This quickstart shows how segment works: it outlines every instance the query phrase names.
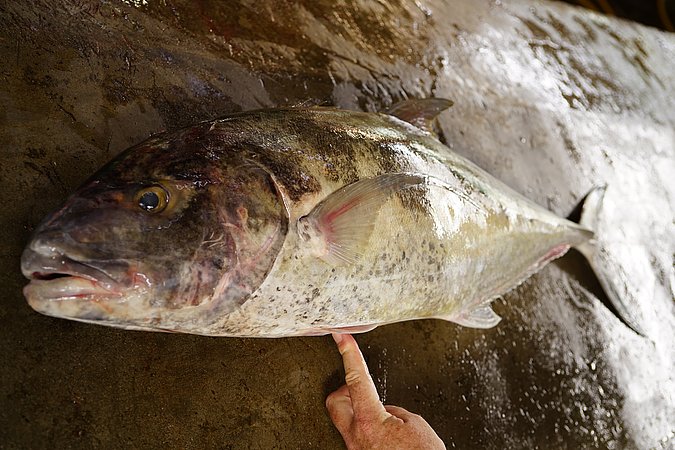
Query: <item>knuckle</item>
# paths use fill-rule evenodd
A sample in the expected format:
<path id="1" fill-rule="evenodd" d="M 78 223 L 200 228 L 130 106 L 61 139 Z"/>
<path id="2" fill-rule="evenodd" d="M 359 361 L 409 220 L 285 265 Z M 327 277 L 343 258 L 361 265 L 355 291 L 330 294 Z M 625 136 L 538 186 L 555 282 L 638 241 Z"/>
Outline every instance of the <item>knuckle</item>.
<path id="1" fill-rule="evenodd" d="M 352 336 L 348 334 L 344 334 L 343 337 L 338 345 L 338 349 L 342 352 L 345 352 L 354 350 L 357 346 L 356 342 Z"/>
<path id="2" fill-rule="evenodd" d="M 407 420 L 412 423 L 416 424 L 417 425 L 426 424 L 426 422 L 424 418 L 418 414 L 410 413 L 410 414 Z"/>
<path id="3" fill-rule="evenodd" d="M 347 384 L 348 385 L 352 386 L 361 382 L 362 380 L 362 375 L 359 371 L 355 370 L 348 370 L 345 375 L 345 380 Z"/>

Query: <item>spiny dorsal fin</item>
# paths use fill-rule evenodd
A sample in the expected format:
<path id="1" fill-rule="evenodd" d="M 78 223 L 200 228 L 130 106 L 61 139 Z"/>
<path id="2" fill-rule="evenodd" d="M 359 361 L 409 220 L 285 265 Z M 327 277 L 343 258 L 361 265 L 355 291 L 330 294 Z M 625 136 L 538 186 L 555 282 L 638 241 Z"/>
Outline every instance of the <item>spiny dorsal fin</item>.
<path id="1" fill-rule="evenodd" d="M 295 102 L 288 105 L 288 107 L 295 109 L 301 109 L 314 108 L 324 106 L 328 106 L 330 103 L 325 100 L 313 98 L 308 98 L 310 99 L 300 100 Z"/>
<path id="2" fill-rule="evenodd" d="M 426 179 L 423 175 L 400 173 L 394 173 L 361 180 L 341 188 L 331 194 L 321 202 L 307 215 L 298 220 L 298 230 L 300 237 L 308 243 L 313 254 L 334 265 L 354 263 L 360 256 L 367 245 L 380 209 L 392 194 L 401 190 L 426 183 Z"/>
<path id="3" fill-rule="evenodd" d="M 414 125 L 421 129 L 429 132 L 433 132 L 433 122 L 439 114 L 453 105 L 453 101 L 447 99 L 437 98 L 430 98 L 426 99 L 418 99 L 408 100 L 397 103 L 384 112 Z"/>

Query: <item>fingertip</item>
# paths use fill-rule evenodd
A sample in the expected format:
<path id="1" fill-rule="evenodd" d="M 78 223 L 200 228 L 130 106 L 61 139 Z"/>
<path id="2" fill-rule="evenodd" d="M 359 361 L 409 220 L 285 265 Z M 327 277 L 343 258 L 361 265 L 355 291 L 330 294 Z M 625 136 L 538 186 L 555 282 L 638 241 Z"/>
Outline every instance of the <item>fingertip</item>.
<path id="1" fill-rule="evenodd" d="M 342 342 L 344 334 L 335 333 L 331 333 L 332 337 L 335 342 L 335 343 L 339 345 Z"/>
<path id="2" fill-rule="evenodd" d="M 358 348 L 356 341 L 352 335 L 348 334 L 333 334 L 333 338 L 334 338 L 339 350 L 340 354 L 344 355 L 345 352 L 351 347 Z"/>

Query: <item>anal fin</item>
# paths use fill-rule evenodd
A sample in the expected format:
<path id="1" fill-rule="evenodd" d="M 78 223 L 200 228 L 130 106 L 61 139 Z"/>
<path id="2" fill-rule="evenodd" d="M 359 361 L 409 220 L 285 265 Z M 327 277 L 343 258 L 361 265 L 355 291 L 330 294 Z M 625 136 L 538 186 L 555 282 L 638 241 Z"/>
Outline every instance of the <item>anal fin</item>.
<path id="1" fill-rule="evenodd" d="M 501 317 L 496 314 L 492 309 L 490 304 L 483 304 L 475 309 L 455 315 L 444 317 L 438 317 L 467 327 L 485 329 L 494 327 L 501 321 Z"/>

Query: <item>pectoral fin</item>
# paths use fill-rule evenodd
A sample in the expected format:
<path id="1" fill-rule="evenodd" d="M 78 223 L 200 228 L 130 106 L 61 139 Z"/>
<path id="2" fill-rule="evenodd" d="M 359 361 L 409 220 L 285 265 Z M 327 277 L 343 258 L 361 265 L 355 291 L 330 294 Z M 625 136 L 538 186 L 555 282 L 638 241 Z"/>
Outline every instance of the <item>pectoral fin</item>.
<path id="1" fill-rule="evenodd" d="M 495 326 L 501 321 L 501 317 L 494 312 L 489 304 L 485 304 L 468 312 L 448 317 L 442 317 L 443 319 L 451 321 L 466 327 L 486 329 L 487 328 L 491 328 Z"/>
<path id="2" fill-rule="evenodd" d="M 371 236 L 376 219 L 383 204 L 396 192 L 425 183 L 425 177 L 417 174 L 396 173 L 383 175 L 358 181 L 335 191 L 320 203 L 306 216 L 299 219 L 297 228 L 301 238 L 307 242 L 313 254 L 332 264 L 337 265 L 354 263 L 363 253 Z"/>

